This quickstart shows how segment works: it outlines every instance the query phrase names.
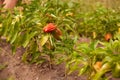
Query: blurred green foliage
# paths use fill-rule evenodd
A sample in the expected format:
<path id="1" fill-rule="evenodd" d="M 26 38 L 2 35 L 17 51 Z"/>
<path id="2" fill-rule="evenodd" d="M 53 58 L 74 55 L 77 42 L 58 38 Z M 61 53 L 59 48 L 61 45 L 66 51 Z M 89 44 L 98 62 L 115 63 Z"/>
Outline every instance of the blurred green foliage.
<path id="1" fill-rule="evenodd" d="M 120 46 L 119 31 L 118 31 L 120 27 L 120 11 L 111 8 L 107 8 L 103 6 L 99 3 L 94 3 L 94 5 L 86 5 L 90 3 L 86 3 L 82 0 L 64 0 L 66 1 L 58 0 L 47 0 L 43 1 L 39 0 L 31 0 L 31 2 L 27 3 L 19 2 L 19 5 L 12 11 L 1 9 L 0 24 L 0 34 L 1 36 L 6 38 L 6 41 L 10 43 L 14 55 L 17 47 L 21 47 L 25 48 L 25 52 L 22 57 L 22 61 L 26 62 L 39 64 L 48 61 L 50 65 L 55 64 L 59 64 L 65 61 L 67 70 L 69 70 L 68 73 L 69 74 L 77 70 L 78 70 L 79 75 L 86 74 L 88 74 L 88 79 L 97 80 L 105 78 L 104 74 L 109 71 L 113 71 L 113 76 L 118 77 L 119 77 L 119 67 L 120 61 L 119 63 L 120 52 L 119 48 Z M 52 33 L 45 33 L 43 30 L 44 26 L 45 26 L 50 23 L 54 23 L 58 29 L 62 32 L 62 35 L 60 40 L 55 39 L 55 38 Z M 109 32 L 113 35 L 113 36 L 110 42 L 105 42 L 104 39 L 105 34 Z M 94 67 L 95 63 L 99 61 L 102 62 L 102 66 L 100 70 L 96 71 Z M 83 43 L 79 40 L 84 36 L 88 38 L 90 37 L 91 41 L 87 41 L 90 43 Z M 103 66 L 107 66 L 108 67 L 103 67 Z"/>

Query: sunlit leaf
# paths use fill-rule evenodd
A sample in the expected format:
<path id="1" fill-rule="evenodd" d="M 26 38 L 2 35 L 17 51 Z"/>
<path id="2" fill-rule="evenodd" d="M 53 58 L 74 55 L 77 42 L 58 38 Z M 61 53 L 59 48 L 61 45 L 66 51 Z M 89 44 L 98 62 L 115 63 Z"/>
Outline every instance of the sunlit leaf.
<path id="1" fill-rule="evenodd" d="M 48 33 L 47 35 L 43 35 L 41 39 L 40 40 L 40 46 L 44 46 L 47 41 L 48 41 L 49 37 Z"/>

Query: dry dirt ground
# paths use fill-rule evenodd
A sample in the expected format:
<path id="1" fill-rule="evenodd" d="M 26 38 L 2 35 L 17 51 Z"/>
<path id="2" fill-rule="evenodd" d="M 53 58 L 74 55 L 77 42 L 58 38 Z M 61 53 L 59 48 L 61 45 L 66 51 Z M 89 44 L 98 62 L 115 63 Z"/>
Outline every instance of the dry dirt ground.
<path id="1" fill-rule="evenodd" d="M 1 43 L 0 41 L 0 65 L 2 65 L 6 64 L 6 67 L 4 69 L 0 70 L 0 80 L 10 80 L 10 79 L 7 78 L 11 78 L 11 80 L 81 80 L 86 80 L 85 77 L 78 77 L 75 75 L 70 75 L 66 77 L 65 78 L 64 66 L 63 64 L 59 65 L 55 65 L 54 64 L 53 69 L 50 69 L 47 64 L 43 64 L 42 66 L 40 65 L 31 64 L 23 63 L 21 60 L 21 54 L 22 54 L 24 50 L 23 49 L 19 49 L 17 50 L 16 55 L 13 56 L 11 51 L 10 46 L 8 43 L 2 41 Z"/>
<path id="2" fill-rule="evenodd" d="M 3 41 L 1 42 L 0 43 L 0 65 L 2 65 L 6 64 L 6 67 L 5 68 L 0 70 L 0 80 L 88 80 L 84 77 L 78 77 L 74 74 L 70 75 L 66 77 L 65 76 L 64 64 L 56 65 L 53 66 L 53 69 L 49 69 L 47 64 L 43 64 L 42 66 L 40 65 L 31 64 L 23 63 L 21 60 L 21 54 L 22 54 L 24 50 L 22 49 L 18 49 L 16 55 L 13 56 L 11 52 L 10 45 L 7 43 Z M 120 79 L 110 79 L 113 80 L 120 80 Z"/>

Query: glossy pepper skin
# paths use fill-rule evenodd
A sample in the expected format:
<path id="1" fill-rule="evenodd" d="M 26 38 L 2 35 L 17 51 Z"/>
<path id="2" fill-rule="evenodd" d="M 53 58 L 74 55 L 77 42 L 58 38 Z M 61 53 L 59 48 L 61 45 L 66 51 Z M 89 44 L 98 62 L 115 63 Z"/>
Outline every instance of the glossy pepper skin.
<path id="1" fill-rule="evenodd" d="M 44 32 L 47 33 L 51 33 L 55 39 L 60 40 L 61 40 L 60 35 L 61 37 L 62 33 L 60 29 L 56 27 L 57 26 L 52 23 L 50 23 L 46 25 L 43 29 Z"/>
<path id="2" fill-rule="evenodd" d="M 96 71 L 99 71 L 100 70 L 102 66 L 102 62 L 99 61 L 95 63 L 94 67 Z"/>
<path id="3" fill-rule="evenodd" d="M 105 36 L 105 40 L 108 41 L 112 38 L 112 34 L 111 33 L 107 33 Z"/>
<path id="4" fill-rule="evenodd" d="M 55 30 L 56 30 L 56 26 L 52 23 L 50 23 L 46 25 L 43 29 L 43 30 L 45 33 L 49 33 Z"/>

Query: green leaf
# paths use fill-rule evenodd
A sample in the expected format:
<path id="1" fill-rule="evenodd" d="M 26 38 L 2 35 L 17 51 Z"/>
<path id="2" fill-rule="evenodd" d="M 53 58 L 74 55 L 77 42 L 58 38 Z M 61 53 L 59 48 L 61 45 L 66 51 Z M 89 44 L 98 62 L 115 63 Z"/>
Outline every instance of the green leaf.
<path id="1" fill-rule="evenodd" d="M 38 58 L 39 58 L 40 54 L 39 52 L 34 52 L 32 56 L 31 63 L 33 63 L 37 62 Z"/>
<path id="2" fill-rule="evenodd" d="M 100 41 L 95 41 L 91 42 L 92 43 L 88 46 L 93 50 L 96 49 L 97 45 L 98 47 L 98 42 Z"/>
<path id="3" fill-rule="evenodd" d="M 18 35 L 17 31 L 13 36 L 11 40 L 10 41 L 11 44 L 14 43 L 14 42 L 16 39 Z"/>
<path id="4" fill-rule="evenodd" d="M 86 65 L 80 69 L 78 76 L 80 76 L 85 73 L 88 69 L 88 65 Z"/>
<path id="5" fill-rule="evenodd" d="M 40 46 L 44 46 L 44 44 L 48 41 L 49 37 L 49 35 L 43 35 L 41 39 L 40 40 Z"/>
<path id="6" fill-rule="evenodd" d="M 25 48 L 33 37 L 37 34 L 37 31 L 33 32 L 32 31 L 29 35 L 27 32 L 26 39 L 23 44 L 24 49 Z"/>
<path id="7" fill-rule="evenodd" d="M 26 51 L 22 56 L 22 61 L 26 62 L 27 60 L 27 56 L 30 54 Z"/>
<path id="8" fill-rule="evenodd" d="M 16 52 L 16 48 L 18 48 L 14 45 L 12 45 L 12 52 L 14 56 Z"/>
<path id="9" fill-rule="evenodd" d="M 112 75 L 117 78 L 120 78 L 120 63 L 116 63 L 115 67 L 112 72 Z"/>
<path id="10" fill-rule="evenodd" d="M 68 75 L 75 71 L 79 69 L 79 65 L 78 67 L 79 63 L 77 61 L 75 62 L 74 63 L 70 65 L 70 69 L 69 70 Z M 72 67 L 72 65 L 73 65 L 73 66 Z"/>
<path id="11" fill-rule="evenodd" d="M 7 15 L 7 19 L 3 20 L 3 24 L 2 31 L 3 36 L 7 36 L 5 35 L 10 34 L 8 32 L 10 25 L 11 27 L 12 20 L 11 15 Z"/>
<path id="12" fill-rule="evenodd" d="M 93 80 L 100 80 L 100 79 L 105 73 L 110 71 L 111 70 L 111 66 L 110 63 L 107 63 L 103 64 L 100 70 L 100 71 L 97 72 L 92 79 Z"/>

